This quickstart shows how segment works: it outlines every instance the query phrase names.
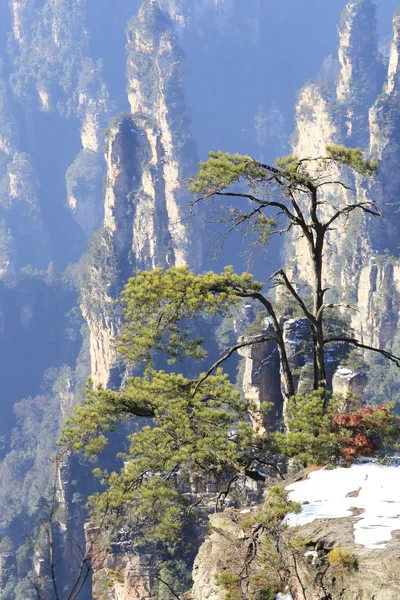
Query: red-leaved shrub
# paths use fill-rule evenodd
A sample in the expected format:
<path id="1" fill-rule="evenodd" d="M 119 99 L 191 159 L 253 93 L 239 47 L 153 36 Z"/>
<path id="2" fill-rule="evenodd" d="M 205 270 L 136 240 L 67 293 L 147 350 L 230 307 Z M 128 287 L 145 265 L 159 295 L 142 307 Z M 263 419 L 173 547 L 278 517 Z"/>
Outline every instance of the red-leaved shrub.
<path id="1" fill-rule="evenodd" d="M 377 407 L 368 406 L 353 412 L 341 412 L 332 416 L 332 431 L 337 438 L 341 453 L 347 464 L 349 464 L 355 459 L 365 456 L 373 456 L 383 448 L 387 442 L 392 444 L 399 434 L 399 418 L 393 413 L 393 409 L 385 404 Z"/>

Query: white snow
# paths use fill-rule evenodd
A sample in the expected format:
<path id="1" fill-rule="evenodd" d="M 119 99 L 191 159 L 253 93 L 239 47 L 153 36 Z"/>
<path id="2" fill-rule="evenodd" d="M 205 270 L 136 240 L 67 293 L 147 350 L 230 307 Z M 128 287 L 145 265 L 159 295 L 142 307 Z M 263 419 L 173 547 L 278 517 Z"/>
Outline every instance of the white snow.
<path id="1" fill-rule="evenodd" d="M 314 566 L 315 566 L 318 558 L 318 552 L 314 551 L 307 551 L 306 553 L 305 551 L 304 557 L 308 557 L 311 556 L 312 558 L 312 562 L 310 563 Z"/>
<path id="2" fill-rule="evenodd" d="M 336 372 L 336 374 L 343 377 L 347 377 L 353 375 L 354 373 L 352 370 L 344 367 L 339 367 Z"/>
<path id="3" fill-rule="evenodd" d="M 288 588 L 284 594 L 280 593 L 279 592 L 276 596 L 276 600 L 293 600 L 293 598 Z"/>
<path id="4" fill-rule="evenodd" d="M 368 548 L 384 548 L 387 542 L 392 539 L 392 532 L 400 529 L 400 466 L 384 466 L 370 461 L 356 464 L 349 468 L 340 468 L 332 470 L 323 469 L 311 473 L 308 479 L 291 485 L 286 488 L 290 493 L 289 499 L 303 504 L 301 513 L 297 514 L 292 513 L 286 517 L 286 521 L 290 526 L 303 525 L 310 523 L 317 519 L 328 519 L 348 517 L 353 516 L 353 508 L 361 509 L 363 513 L 357 516 L 358 521 L 354 525 L 354 532 L 355 542 Z M 358 493 L 355 497 L 347 497 L 351 492 Z"/>

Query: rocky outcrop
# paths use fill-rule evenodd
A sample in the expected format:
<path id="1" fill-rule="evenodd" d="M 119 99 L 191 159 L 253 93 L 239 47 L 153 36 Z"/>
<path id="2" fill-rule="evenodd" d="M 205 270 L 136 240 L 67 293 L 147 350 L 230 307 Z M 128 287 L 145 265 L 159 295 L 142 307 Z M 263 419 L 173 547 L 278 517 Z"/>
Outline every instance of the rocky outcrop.
<path id="1" fill-rule="evenodd" d="M 104 570 L 96 572 L 93 584 L 93 600 L 105 600 L 111 596 L 114 600 L 149 600 L 153 597 L 152 593 L 154 565 L 151 556 L 135 554 L 109 554 L 104 564 Z M 109 571 L 118 573 L 115 577 L 108 575 Z"/>
<path id="2" fill-rule="evenodd" d="M 339 30 L 339 50 L 338 54 L 340 66 L 336 95 L 337 101 L 343 105 L 344 115 L 345 132 L 350 142 L 354 140 L 358 146 L 365 147 L 368 143 L 368 111 L 380 90 L 380 59 L 378 53 L 378 42 L 376 28 L 376 8 L 371 0 L 352 0 L 346 7 L 342 15 Z"/>
<path id="3" fill-rule="evenodd" d="M 357 303 L 358 307 L 358 312 L 354 319 L 356 329 L 360 332 L 365 344 L 376 345 L 381 348 L 390 346 L 399 328 L 400 310 L 400 265 L 397 261 L 377 260 L 372 258 L 370 262 L 361 269 L 359 278 Z"/>
<path id="4" fill-rule="evenodd" d="M 311 489 L 311 481 L 307 480 L 308 472 L 299 475 L 286 487 L 290 493 L 289 497 L 304 503 L 302 513 L 289 515 L 287 523 L 289 536 L 293 526 L 299 527 L 297 531 L 307 542 L 307 550 L 293 562 L 290 556 L 282 556 L 289 568 L 289 582 L 290 592 L 278 594 L 277 598 L 292 598 L 298 600 L 396 600 L 400 591 L 400 573 L 398 561 L 399 543 L 398 531 L 392 531 L 396 528 L 397 520 L 390 527 L 390 520 L 383 516 L 385 500 L 392 506 L 387 514 L 397 513 L 394 507 L 399 500 L 394 482 L 396 476 L 382 466 L 355 465 L 350 469 L 311 472 L 311 479 L 321 478 L 321 485 Z M 228 510 L 210 517 L 211 532 L 201 547 L 194 564 L 192 600 L 224 600 L 226 592 L 217 583 L 217 577 L 224 573 L 241 575 L 248 556 L 250 535 L 248 521 L 249 517 L 257 523 L 257 514 L 261 507 L 252 506 L 241 510 Z M 335 548 L 344 549 L 354 561 L 352 569 L 337 563 L 328 554 Z M 273 563 L 268 564 L 268 551 L 257 567 L 257 557 L 248 566 L 249 579 L 257 581 L 257 569 L 275 568 Z M 373 479 L 369 488 L 363 469 Z M 379 480 L 379 492 L 375 495 L 372 491 Z M 351 508 L 352 504 L 366 508 Z M 380 543 L 370 543 L 373 538 Z M 382 543 L 379 536 L 388 541 Z"/>
<path id="5" fill-rule="evenodd" d="M 364 340 L 383 346 L 390 344 L 395 336 L 398 324 L 396 269 L 398 251 L 395 240 L 399 220 L 397 210 L 399 187 L 398 174 L 399 151 L 395 133 L 399 119 L 398 87 L 399 15 L 394 17 L 394 35 L 386 81 L 382 61 L 377 49 L 377 42 L 374 4 L 368 0 L 355 0 L 348 3 L 343 13 L 339 29 L 339 75 L 337 79 L 333 69 L 325 71 L 325 78 L 305 87 L 300 94 L 296 112 L 297 126 L 293 152 L 300 157 L 314 157 L 324 155 L 326 144 L 337 143 L 360 147 L 380 162 L 378 179 L 367 181 L 340 168 L 332 169 L 332 178 L 344 181 L 355 191 L 336 188 L 325 192 L 328 202 L 334 193 L 336 206 L 353 203 L 356 199 L 375 200 L 387 221 L 367 215 L 353 213 L 347 222 L 343 221 L 329 236 L 325 254 L 326 263 L 325 278 L 327 286 L 335 288 L 342 299 L 351 304 L 357 310 L 350 313 L 353 328 Z M 310 281 L 310 266 L 305 242 L 293 239 L 294 258 L 287 265 L 297 279 Z"/>
<path id="6" fill-rule="evenodd" d="M 242 390 L 246 399 L 250 401 L 255 408 L 251 416 L 253 425 L 260 433 L 276 429 L 282 423 L 283 413 L 283 397 L 281 391 L 280 362 L 276 342 L 273 340 L 243 348 L 238 352 L 244 359 L 244 367 L 241 382 Z M 288 359 L 294 378 L 295 389 L 301 393 L 309 391 L 312 387 L 312 372 L 309 353 L 310 349 L 311 332 L 307 321 L 304 317 L 282 321 L 284 339 Z M 273 333 L 272 327 L 266 320 L 266 328 L 260 333 Z M 270 403 L 270 408 L 266 413 L 263 409 L 263 403 Z"/>
<path id="7" fill-rule="evenodd" d="M 105 173 L 105 168 L 103 154 L 103 138 L 102 131 L 108 123 L 111 111 L 111 103 L 106 85 L 101 73 L 101 64 L 95 62 L 88 58 L 84 63 L 79 77 L 77 90 L 74 96 L 77 113 L 81 121 L 81 128 L 80 133 L 82 149 L 66 173 L 67 201 L 72 214 L 87 236 L 93 235 L 94 231 L 100 227 L 104 212 L 102 200 L 102 183 Z"/>
<path id="8" fill-rule="evenodd" d="M 127 92 L 133 116 L 143 114 L 150 118 L 156 125 L 156 129 L 146 124 L 144 128 L 152 150 L 150 166 L 158 166 L 163 185 L 158 187 L 158 195 L 162 192 L 170 234 L 175 256 L 174 263 L 179 266 L 187 261 L 188 231 L 182 222 L 183 210 L 188 198 L 183 184 L 184 180 L 194 168 L 195 153 L 190 135 L 189 122 L 183 91 L 183 58 L 172 29 L 172 23 L 153 1 L 146 1 L 136 17 L 130 23 L 127 30 L 128 40 Z M 192 247 L 190 252 L 192 259 L 198 256 L 199 247 Z"/>
<path id="9" fill-rule="evenodd" d="M 200 3 L 193 0 L 159 0 L 160 5 L 169 15 L 172 20 L 175 21 L 180 29 L 192 31 L 197 27 L 203 26 L 206 19 L 216 24 L 218 28 L 222 29 L 228 22 L 234 8 L 235 0 L 205 0 Z"/>
<path id="10" fill-rule="evenodd" d="M 334 600 L 395 600 L 399 597 L 400 589 L 400 577 L 398 565 L 398 558 L 399 539 L 395 538 L 386 549 L 380 550 L 365 549 L 354 543 L 351 527 L 358 517 L 339 519 L 322 519 L 304 527 L 300 530 L 313 544 L 309 547 L 317 548 L 319 566 L 315 568 L 307 560 L 300 566 L 305 589 L 304 597 L 301 587 L 294 584 L 293 595 L 294 600 L 306 598 L 308 600 L 324 600 L 328 598 Z M 358 568 L 354 571 L 344 569 L 339 566 L 330 566 L 324 558 L 335 547 L 343 548 L 357 558 Z"/>
<path id="11" fill-rule="evenodd" d="M 226 595 L 225 592 L 217 583 L 216 577 L 225 570 L 230 570 L 229 562 L 233 555 L 240 551 L 240 540 L 243 539 L 244 534 L 234 516 L 234 513 L 226 511 L 226 512 L 210 516 L 211 533 L 207 538 L 201 547 L 195 561 L 193 569 L 193 583 L 192 596 L 193 600 L 224 600 Z"/>
<path id="12" fill-rule="evenodd" d="M 137 122 L 132 115 L 118 120 L 115 126 L 111 126 L 107 138 L 107 186 L 105 204 L 104 226 L 110 233 L 119 256 L 127 261 L 130 253 L 132 263 L 130 267 L 151 268 L 179 263 L 182 256 L 180 250 L 175 248 L 169 226 L 163 166 L 157 151 L 160 147 L 160 138 L 158 132 L 153 129 L 149 132 L 147 120 Z"/>
<path id="13" fill-rule="evenodd" d="M 127 531 L 121 530 L 111 545 L 107 544 L 106 537 L 102 531 L 91 523 L 86 523 L 85 528 L 86 545 L 93 557 L 94 570 L 93 583 L 93 600 L 110 600 L 150 600 L 153 596 L 152 592 L 154 580 L 155 556 L 133 548 Z"/>
<path id="14" fill-rule="evenodd" d="M 32 15 L 35 5 L 35 0 L 11 0 L 10 5 L 12 11 L 13 27 L 13 34 L 15 39 L 21 47 L 26 43 L 29 29 L 29 19 Z"/>
<path id="15" fill-rule="evenodd" d="M 362 372 L 357 372 L 351 369 L 344 367 L 340 367 L 335 371 L 332 382 L 332 392 L 343 395 L 343 398 L 348 398 L 349 394 L 353 395 L 358 402 L 363 399 L 364 392 L 368 384 L 368 377 L 366 373 Z"/>
<path id="16" fill-rule="evenodd" d="M 266 431 L 275 429 L 282 418 L 283 396 L 282 398 L 279 371 L 279 358 L 276 343 L 273 339 L 270 341 L 242 348 L 238 353 L 244 358 L 244 367 L 242 379 L 242 390 L 246 399 L 249 401 L 254 408 L 250 416 L 255 430 L 261 434 Z M 271 408 L 266 413 L 262 405 L 266 402 L 271 403 Z M 262 333 L 272 333 L 272 328 Z"/>
<path id="17" fill-rule="evenodd" d="M 114 338 L 121 321 L 116 315 L 113 304 L 128 277 L 134 273 L 135 268 L 148 269 L 190 263 L 193 267 L 201 264 L 201 236 L 197 235 L 195 240 L 190 240 L 189 228 L 183 221 L 187 194 L 184 190 L 184 177 L 195 156 L 189 133 L 182 88 L 182 59 L 168 18 L 154 2 L 146 1 L 138 14 L 128 25 L 128 95 L 131 106 L 131 114 L 117 116 L 111 123 L 106 135 L 106 183 L 103 228 L 96 241 L 98 249 L 107 247 L 112 256 L 102 268 L 95 250 L 88 261 L 88 276 L 82 296 L 82 311 L 89 325 L 92 368 L 92 375 L 95 381 L 107 384 L 111 367 L 115 360 Z M 109 269 L 108 261 L 113 260 L 113 271 Z M 97 307 L 93 311 L 95 297 Z"/>

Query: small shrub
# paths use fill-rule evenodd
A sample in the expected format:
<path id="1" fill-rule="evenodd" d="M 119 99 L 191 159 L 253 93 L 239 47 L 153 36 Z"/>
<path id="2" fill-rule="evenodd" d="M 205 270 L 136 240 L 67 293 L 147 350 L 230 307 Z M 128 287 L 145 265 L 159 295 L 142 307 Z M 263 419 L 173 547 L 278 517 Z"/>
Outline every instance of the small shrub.
<path id="1" fill-rule="evenodd" d="M 270 449 L 273 453 L 296 459 L 305 466 L 320 464 L 332 464 L 345 463 L 348 467 L 356 460 L 364 456 L 376 457 L 387 455 L 397 449 L 400 432 L 400 418 L 395 414 L 393 405 L 368 406 L 347 412 L 342 408 L 345 402 L 345 397 L 322 390 L 318 390 L 304 396 L 297 395 L 290 399 L 288 406 L 288 433 L 276 432 L 269 437 Z"/>
<path id="2" fill-rule="evenodd" d="M 337 438 L 340 448 L 341 454 L 347 465 L 351 464 L 353 460 L 365 456 L 374 456 L 381 453 L 385 454 L 395 447 L 396 447 L 399 436 L 399 419 L 393 412 L 393 408 L 389 405 L 382 405 L 377 407 L 367 406 L 357 411 L 347 413 L 341 412 L 334 416 L 332 422 L 332 429 Z"/>
<path id="3" fill-rule="evenodd" d="M 226 593 L 224 600 L 240 600 L 241 597 L 240 592 L 240 578 L 237 574 L 227 571 L 216 574 L 216 578 L 215 576 L 216 584 L 224 589 Z"/>
<path id="4" fill-rule="evenodd" d="M 339 567 L 350 571 L 357 569 L 357 560 L 355 556 L 348 551 L 340 547 L 337 547 L 331 551 L 328 555 L 328 560 L 329 564 L 333 567 Z"/>

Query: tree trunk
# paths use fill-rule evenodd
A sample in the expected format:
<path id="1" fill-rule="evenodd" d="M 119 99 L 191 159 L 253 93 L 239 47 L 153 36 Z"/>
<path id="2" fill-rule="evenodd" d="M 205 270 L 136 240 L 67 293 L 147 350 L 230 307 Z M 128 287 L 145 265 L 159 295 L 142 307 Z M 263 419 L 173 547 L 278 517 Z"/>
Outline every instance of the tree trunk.
<path id="1" fill-rule="evenodd" d="M 311 189 L 311 216 L 315 237 L 310 250 L 313 269 L 313 312 L 315 321 L 312 325 L 314 346 L 314 389 L 325 388 L 327 385 L 326 376 L 323 325 L 323 312 L 324 296 L 325 292 L 323 288 L 322 278 L 323 264 L 323 255 L 325 232 L 324 228 L 318 217 L 317 210 L 318 204 L 317 189 Z"/>
<path id="2" fill-rule="evenodd" d="M 284 342 L 282 328 L 271 303 L 260 293 L 256 293 L 252 296 L 258 299 L 265 307 L 271 319 L 277 343 L 280 362 L 280 374 L 282 386 L 283 406 L 282 412 L 285 424 L 287 423 L 287 411 L 288 401 L 295 393 L 293 378 L 288 359 Z"/>

